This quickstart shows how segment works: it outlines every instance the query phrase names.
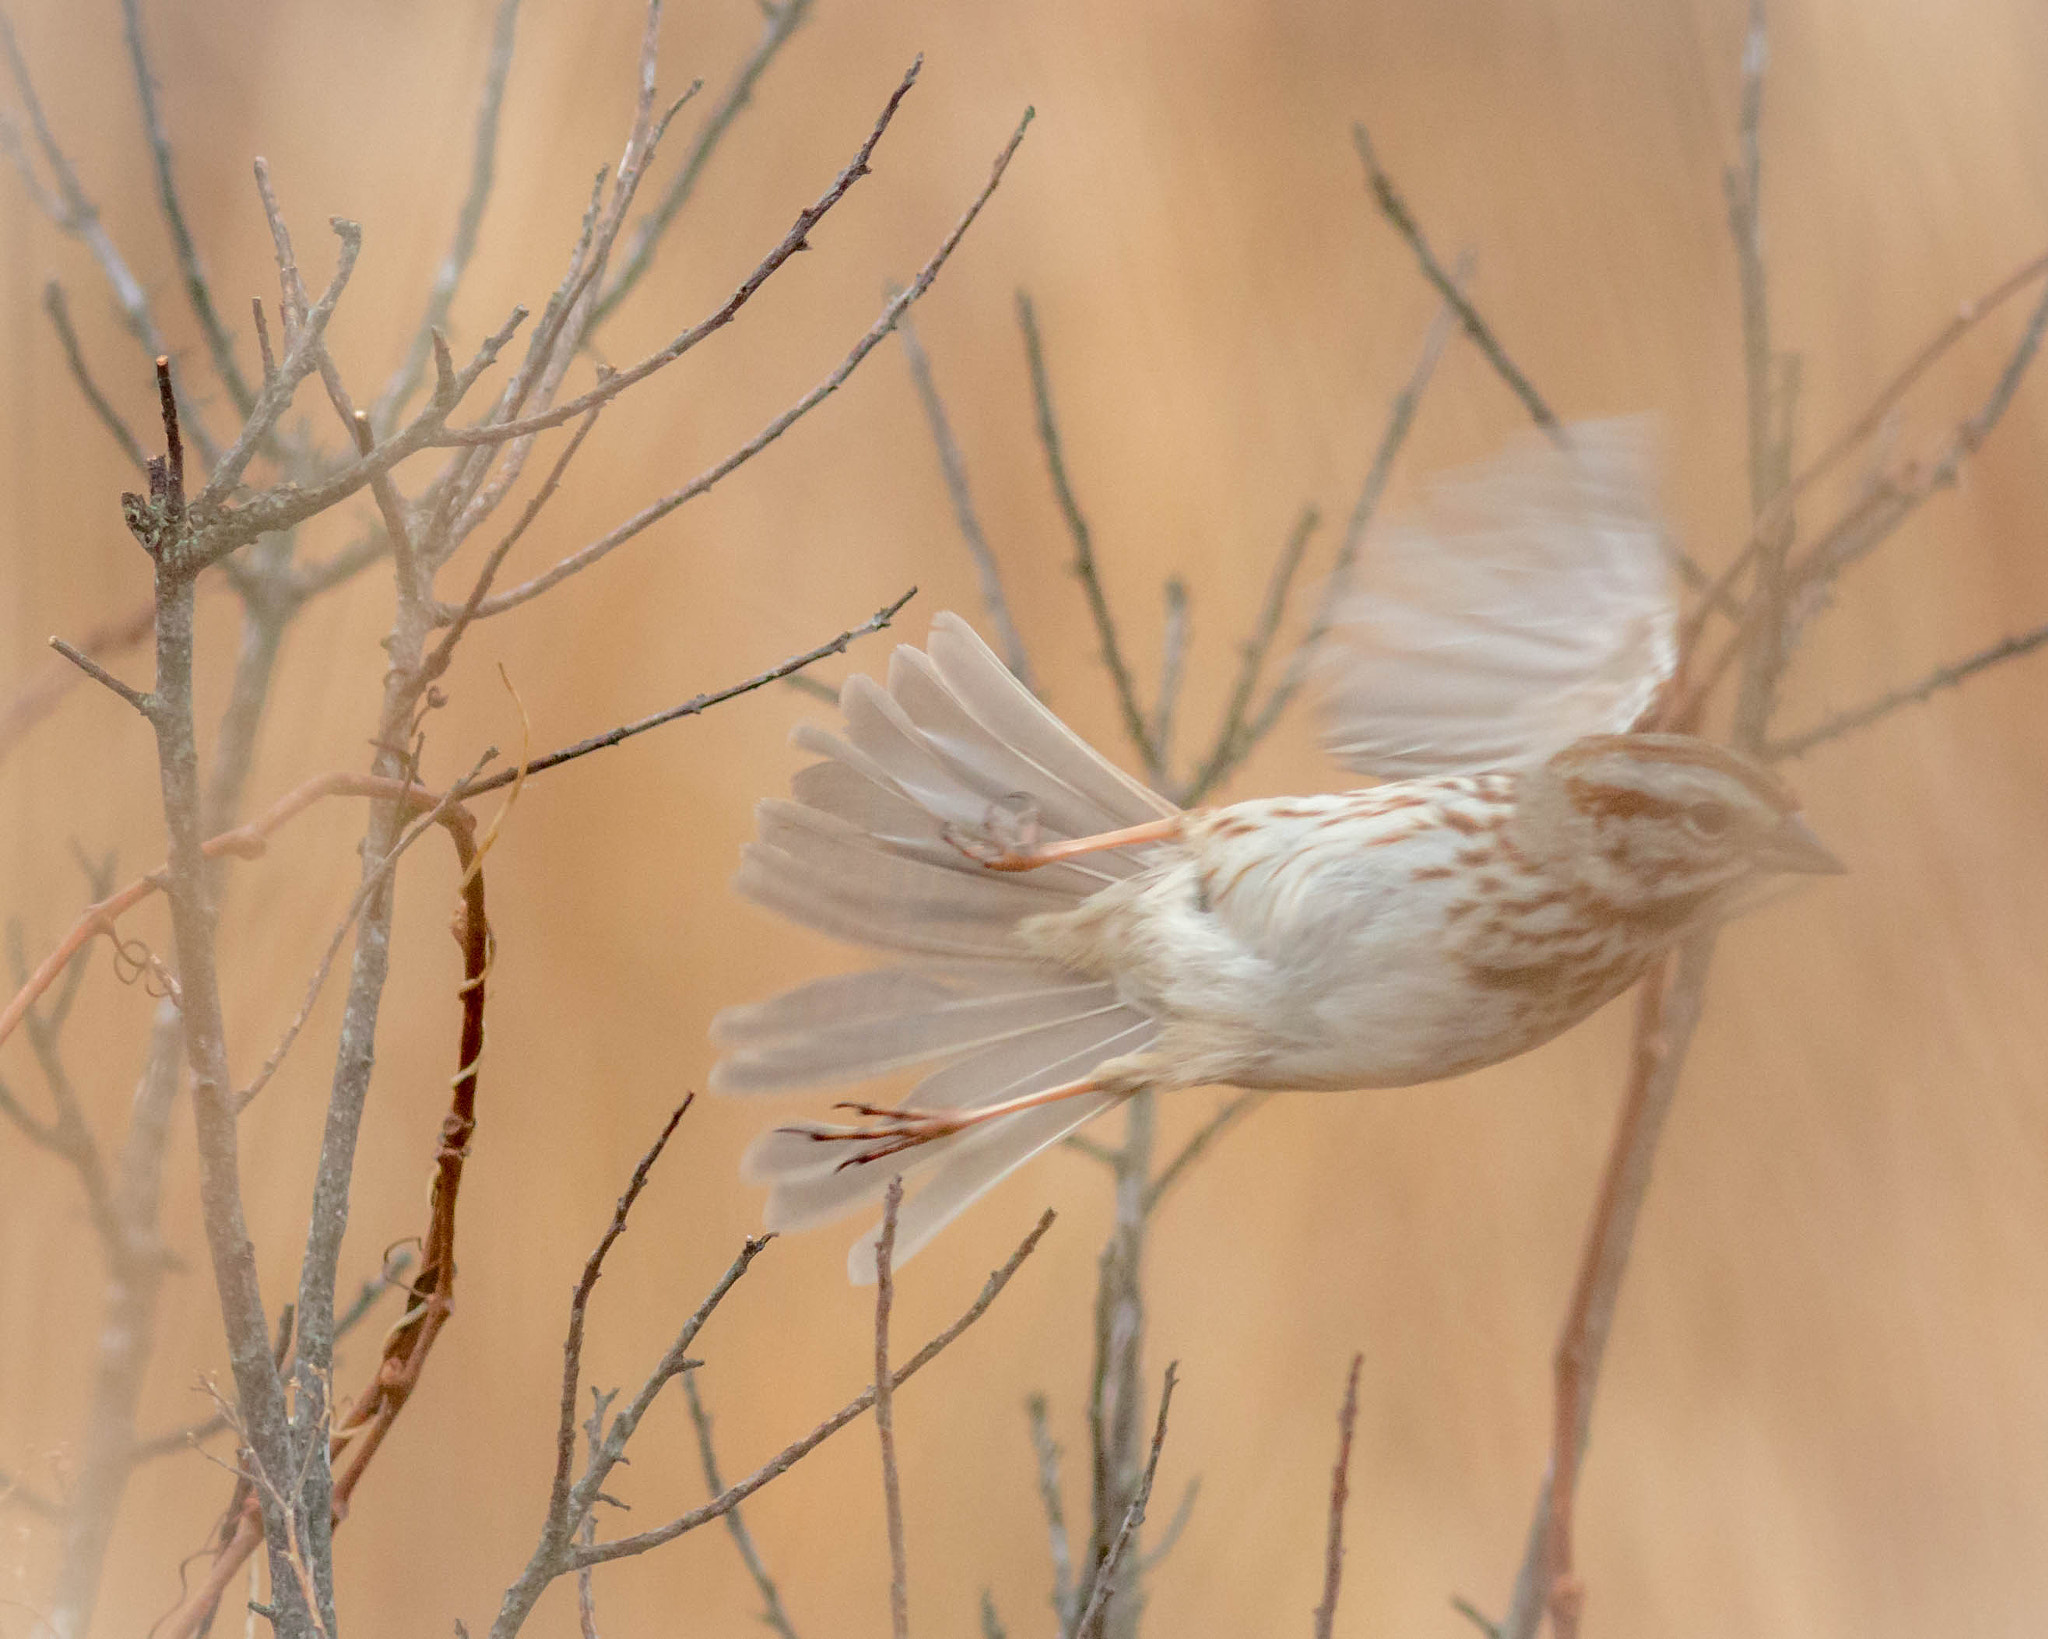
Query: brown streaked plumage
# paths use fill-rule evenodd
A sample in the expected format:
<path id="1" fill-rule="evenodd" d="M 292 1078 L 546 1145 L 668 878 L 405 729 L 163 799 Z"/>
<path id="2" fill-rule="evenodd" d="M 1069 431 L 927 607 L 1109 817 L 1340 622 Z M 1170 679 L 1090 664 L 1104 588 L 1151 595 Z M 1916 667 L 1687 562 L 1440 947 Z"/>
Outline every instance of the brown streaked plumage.
<path id="1" fill-rule="evenodd" d="M 797 741 L 821 759 L 795 777 L 792 802 L 765 802 L 737 883 L 744 894 L 817 930 L 888 953 L 899 965 L 826 979 L 718 1018 L 715 1090 L 750 1093 L 927 1068 L 901 1108 L 854 1103 L 855 1124 L 778 1127 L 750 1149 L 744 1170 L 770 1187 L 770 1227 L 803 1228 L 877 1198 L 898 1171 L 923 1177 L 898 1219 L 897 1257 L 906 1257 L 995 1181 L 1130 1093 L 1222 1083 L 1261 1089 L 1393 1088 L 1459 1074 L 1537 1047 L 1620 993 L 1677 937 L 1736 909 L 1766 877 L 1841 869 L 1804 825 L 1792 794 L 1764 768 L 1701 739 L 1625 732 L 1669 673 L 1671 608 L 1638 435 L 1611 426 L 1575 430 L 1573 451 L 1524 448 L 1456 492 L 1458 521 L 1365 573 L 1364 608 L 1346 633 L 1353 668 L 1333 692 L 1332 743 L 1366 771 L 1410 776 L 1350 793 L 1263 799 L 1183 813 L 1115 770 L 1033 699 L 961 620 L 939 615 L 925 649 L 898 649 L 885 688 L 856 676 L 841 693 L 846 739 L 801 729 Z M 873 1237 L 854 1247 L 855 1278 L 872 1275 Z M 1444 588 L 1419 575 L 1425 562 L 1445 570 Z"/>

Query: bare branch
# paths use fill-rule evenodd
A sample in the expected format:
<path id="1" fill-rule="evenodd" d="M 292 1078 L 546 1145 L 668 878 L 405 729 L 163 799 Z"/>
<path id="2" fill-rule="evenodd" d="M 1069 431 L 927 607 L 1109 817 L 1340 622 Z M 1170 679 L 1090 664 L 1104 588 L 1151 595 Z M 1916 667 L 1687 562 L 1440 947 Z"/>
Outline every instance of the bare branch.
<path id="1" fill-rule="evenodd" d="M 1071 1633 L 1076 1617 L 1076 1587 L 1069 1534 L 1065 1522 L 1060 1473 L 1060 1447 L 1053 1441 L 1049 1425 L 1047 1400 L 1041 1393 L 1030 1396 L 1026 1405 L 1041 1502 L 1046 1516 L 1048 1540 L 1053 1569 L 1052 1602 L 1059 1634 Z"/>
<path id="2" fill-rule="evenodd" d="M 1375 453 L 1349 517 L 1313 620 L 1267 699 L 1239 738 L 1235 756 L 1222 764 L 1211 783 L 1221 783 L 1275 727 L 1306 682 L 1312 664 L 1348 592 L 1352 573 L 1398 456 L 1412 428 L 1418 406 L 1452 333 L 1454 309 L 1447 303 L 1440 307 L 1428 328 L 1413 370 L 1392 401 Z M 1462 259 L 1453 278 L 1460 284 L 1469 275 L 1470 259 Z"/>
<path id="3" fill-rule="evenodd" d="M 1938 455 L 1928 462 L 1909 464 L 1903 472 L 1877 481 L 1814 541 L 1787 570 L 1788 578 L 1798 587 L 1828 580 L 1881 545 L 1928 497 L 1956 483 L 1962 464 L 1980 449 L 2002 418 L 2036 356 L 2048 321 L 2048 290 L 2043 293 L 1990 393 L 1977 411 L 1956 428 Z"/>
<path id="4" fill-rule="evenodd" d="M 779 1590 L 758 1550 L 739 1507 L 735 1504 L 723 1517 L 738 1552 L 764 1603 L 760 1619 L 780 1639 L 799 1639 L 781 1601 Z M 698 1372 L 689 1372 L 682 1377 L 683 1392 L 698 1440 L 700 1457 L 708 1489 L 715 1498 L 726 1489 L 719 1472 L 713 1440 L 713 1422 L 702 1401 L 697 1385 Z"/>
<path id="5" fill-rule="evenodd" d="M 42 677 L 22 687 L 0 713 L 0 761 L 4 759 L 36 723 L 56 707 L 81 675 L 73 666 L 50 664 Z M 104 659 L 140 645 L 149 638 L 154 628 L 155 610 L 153 601 L 144 601 L 89 632 L 77 647 L 97 659 Z"/>
<path id="6" fill-rule="evenodd" d="M 474 250 L 494 183 L 497 142 L 505 90 L 514 55 L 515 33 L 520 0 L 499 0 L 477 115 L 468 185 L 457 219 L 450 249 L 437 270 L 421 320 L 402 362 L 379 395 L 372 410 L 372 425 L 384 434 L 418 389 L 433 349 L 434 335 L 444 328 Z"/>
<path id="7" fill-rule="evenodd" d="M 238 413 L 247 418 L 256 400 L 234 357 L 233 345 L 217 309 L 180 202 L 172 171 L 172 152 L 144 42 L 139 0 L 122 0 L 124 32 L 146 135 L 152 155 L 159 205 L 172 243 L 186 295 L 207 344 L 209 356 Z"/>
<path id="8" fill-rule="evenodd" d="M 1320 523 L 1320 515 L 1312 505 L 1303 508 L 1274 563 L 1255 629 L 1242 647 L 1239 671 L 1216 735 L 1211 754 L 1194 780 L 1188 799 L 1196 803 L 1215 788 L 1239 759 L 1238 747 L 1246 732 L 1247 721 L 1263 669 L 1284 618 L 1291 590 L 1311 538 Z"/>
<path id="9" fill-rule="evenodd" d="M 977 572 L 984 609 L 994 630 L 1005 664 L 1027 689 L 1037 692 L 1025 643 L 1010 610 L 997 563 L 973 503 L 963 457 L 939 393 L 929 361 L 907 310 L 896 330 L 930 430 L 962 541 Z"/>
<path id="10" fill-rule="evenodd" d="M 1409 245 L 1424 276 L 1456 316 L 1464 330 L 1503 381 L 1518 398 L 1535 424 L 1561 443 L 1564 437 L 1557 417 L 1504 348 L 1492 330 L 1460 288 L 1460 281 L 1443 268 L 1393 181 L 1380 164 L 1363 123 L 1353 123 L 1353 142 L 1366 171 L 1368 184 L 1382 214 Z"/>
<path id="11" fill-rule="evenodd" d="M 785 678 L 828 656 L 842 653 L 855 641 L 887 627 L 918 591 L 914 586 L 867 621 L 738 684 L 696 696 L 680 704 L 537 758 L 524 767 L 527 774 L 546 771 L 682 718 L 698 715 L 717 705 Z M 521 770 L 507 769 L 478 781 L 465 795 L 478 795 L 509 785 Z"/>
<path id="12" fill-rule="evenodd" d="M 1208 1149 L 1230 1129 L 1266 1102 L 1273 1095 L 1261 1092 L 1239 1093 L 1225 1102 L 1211 1119 L 1195 1132 L 1148 1186 L 1144 1198 L 1144 1211 L 1148 1214 L 1155 1210 L 1168 1191 L 1181 1181 Z"/>
<path id="13" fill-rule="evenodd" d="M 1111 680 L 1127 736 L 1152 779 L 1161 782 L 1166 774 L 1139 701 L 1133 676 L 1123 656 L 1120 638 L 1098 571 L 1091 532 L 1074 495 L 1068 475 L 1035 309 L 1028 295 L 1020 289 L 1016 298 L 1018 321 L 1024 342 L 1033 395 L 1039 440 L 1057 500 L 1075 546 L 1074 572 L 1082 585 L 1101 650 L 1101 657 Z"/>
<path id="14" fill-rule="evenodd" d="M 1143 1478 L 1105 1557 L 1098 1563 L 1089 1582 L 1087 1598 L 1074 1628 L 1076 1639 L 1096 1639 L 1118 1568 L 1144 1519 L 1166 1433 L 1169 1409 L 1177 1379 L 1177 1363 L 1169 1363 L 1165 1372 L 1157 1418 Z"/>
<path id="15" fill-rule="evenodd" d="M 547 1532 L 561 1540 L 574 1530 L 570 1510 L 582 1349 L 588 1305 L 611 1248 L 624 1233 L 631 1210 L 646 1186 L 653 1168 L 695 1097 L 691 1093 L 674 1109 L 656 1139 L 637 1164 L 607 1226 L 587 1260 L 573 1292 L 563 1346 L 563 1369 L 556 1438 L 556 1463 L 550 1491 Z M 587 1472 L 596 1473 L 600 1455 L 600 1445 L 594 1439 Z M 751 1241 L 741 1255 L 750 1260 L 756 1249 Z"/>
<path id="16" fill-rule="evenodd" d="M 1923 704 L 1942 689 L 1957 686 L 1978 673 L 2048 646 L 2048 623 L 2008 637 L 1960 661 L 1937 668 L 1911 684 L 1890 691 L 1858 707 L 1834 715 L 1810 729 L 1766 744 L 1765 753 L 1772 760 L 1795 758 L 1873 724 L 1910 705 Z"/>
<path id="17" fill-rule="evenodd" d="M 49 646 L 81 671 L 124 701 L 146 719 L 151 716 L 153 705 L 151 696 L 126 684 L 83 651 L 53 634 L 48 640 Z"/>
<path id="18" fill-rule="evenodd" d="M 341 243 L 335 274 L 319 300 L 291 330 L 287 351 L 272 378 L 263 387 L 234 443 L 214 466 L 206 486 L 194 502 L 195 510 L 205 512 L 218 507 L 235 488 L 259 447 L 270 438 L 302 381 L 317 368 L 326 327 L 352 273 L 361 247 L 361 227 L 350 221 L 337 217 L 329 222 Z M 257 161 L 259 184 L 267 190 L 267 169 L 261 160 Z M 385 467 L 364 474 L 364 481 Z"/>
<path id="19" fill-rule="evenodd" d="M 808 235 L 859 179 L 870 173 L 868 162 L 923 65 L 921 56 L 915 60 L 891 96 L 856 155 L 814 203 L 800 211 L 795 224 L 715 312 L 654 353 L 606 378 L 600 385 L 578 397 L 526 418 L 488 422 L 471 428 L 445 429 L 431 441 L 437 447 L 501 444 L 572 420 L 667 366 L 733 320 L 758 289 L 791 257 L 807 247 Z"/>
<path id="20" fill-rule="evenodd" d="M 650 266 L 662 238 L 689 201 L 702 174 L 727 131 L 751 101 L 753 91 L 773 59 L 810 14 L 812 0 L 781 0 L 762 4 L 765 26 L 762 38 L 736 75 L 724 98 L 709 115 L 661 199 L 636 226 L 622 266 L 595 305 L 585 330 L 592 333 L 624 301 Z"/>
<path id="21" fill-rule="evenodd" d="M 885 1514 L 890 1554 L 890 1606 L 893 1639 L 908 1639 L 907 1586 L 907 1562 L 893 1424 L 893 1384 L 889 1361 L 889 1319 L 893 1302 L 895 1233 L 903 1192 L 901 1174 L 891 1179 L 884 1197 L 884 1213 L 878 1242 L 876 1266 L 874 1417 L 881 1453 Z"/>
<path id="22" fill-rule="evenodd" d="M 1177 574 L 1164 581 L 1160 674 L 1150 729 L 1163 768 L 1171 765 L 1175 719 L 1185 675 L 1185 665 L 1190 633 L 1190 604 L 1187 586 Z"/>
<path id="23" fill-rule="evenodd" d="M 980 1615 L 982 1639 L 1008 1639 L 1007 1631 L 1002 1624 L 994 1603 L 992 1592 L 984 1587 L 981 1598 Z"/>
<path id="24" fill-rule="evenodd" d="M 1578 1590 L 1569 1570 L 1561 1587 L 1558 1572 L 1572 1565 L 1569 1536 L 1577 1473 L 1590 1431 L 1591 1409 L 1638 1218 L 1649 1186 L 1652 1162 L 1700 1013 L 1715 940 L 1711 929 L 1682 945 L 1676 958 L 1659 964 L 1641 981 L 1629 1081 L 1556 1358 L 1556 1418 L 1551 1458 L 1509 1610 L 1499 1626 L 1502 1639 L 1533 1639 L 1547 1603 L 1575 1615 Z"/>
<path id="25" fill-rule="evenodd" d="M 719 1497 L 652 1530 L 577 1551 L 577 1562 L 594 1564 L 636 1555 L 664 1544 L 719 1517 L 776 1478 L 871 1407 L 876 1396 L 872 1384 L 809 1433 L 789 1445 Z M 898 1389 L 982 1317 L 1036 1247 L 1056 1217 L 1048 1209 L 1001 1269 L 994 1272 L 970 1307 L 891 1376 L 891 1387 Z M 494 1629 L 494 1639 L 508 1639 L 516 1626 L 501 1632 Z"/>
<path id="26" fill-rule="evenodd" d="M 54 277 L 45 284 L 43 305 L 56 333 L 70 372 L 96 417 L 114 439 L 130 462 L 139 470 L 146 470 L 147 458 L 137 438 L 92 377 L 71 319 L 62 286 Z"/>
<path id="27" fill-rule="evenodd" d="M 479 617 L 496 615 L 529 600 L 596 561 L 682 505 L 710 490 L 717 482 L 754 457 L 842 386 L 868 354 L 893 330 L 904 312 L 926 291 L 996 189 L 1033 116 L 1028 108 L 1015 132 L 995 160 L 987 183 L 908 288 L 886 305 L 880 317 L 825 380 L 774 419 L 750 441 L 680 489 L 651 504 L 596 541 L 569 555 L 539 577 L 485 601 L 478 609 Z"/>
<path id="28" fill-rule="evenodd" d="M 83 242 L 104 275 L 124 325 L 150 358 L 170 351 L 157 326 L 145 290 L 101 224 L 98 207 L 86 193 L 71 162 L 59 144 L 35 88 L 8 17 L 0 11 L 0 43 L 37 142 L 57 187 L 54 196 L 40 188 L 27 155 L 12 138 L 11 127 L 0 127 L 35 199 L 59 230 Z M 189 427 L 203 456 L 212 464 L 217 447 L 195 416 Z"/>
<path id="29" fill-rule="evenodd" d="M 246 1110 L 274 1076 L 305 1026 L 351 928 L 404 854 L 425 832 L 442 821 L 472 793 L 470 783 L 495 751 L 484 752 L 466 780 L 457 783 L 430 808 L 412 822 L 373 869 L 365 874 L 343 918 L 338 922 L 308 984 L 300 1007 L 287 1025 L 278 1042 L 250 1083 L 234 1096 L 236 1114 Z M 341 1322 L 336 1320 L 336 1338 L 342 1334 Z"/>
<path id="30" fill-rule="evenodd" d="M 1357 1412 L 1357 1392 L 1363 1354 L 1353 1354 L 1344 1397 L 1338 1416 L 1339 1439 L 1333 1474 L 1326 1545 L 1323 1601 L 1315 1612 L 1314 1639 L 1332 1639 L 1343 1568 L 1343 1519 L 1349 1492 L 1349 1469 Z"/>

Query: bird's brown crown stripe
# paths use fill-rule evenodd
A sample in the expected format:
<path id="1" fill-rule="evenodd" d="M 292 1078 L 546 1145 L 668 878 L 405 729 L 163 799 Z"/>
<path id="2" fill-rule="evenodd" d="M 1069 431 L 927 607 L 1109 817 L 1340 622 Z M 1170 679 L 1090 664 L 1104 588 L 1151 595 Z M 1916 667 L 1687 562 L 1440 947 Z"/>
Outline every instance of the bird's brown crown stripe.
<path id="1" fill-rule="evenodd" d="M 1800 805 L 1787 787 L 1773 775 L 1750 760 L 1706 740 L 1689 736 L 1639 734 L 1586 737 L 1558 754 L 1554 761 L 1567 767 L 1615 751 L 1648 761 L 1718 770 L 1741 783 L 1756 796 L 1781 813 L 1792 813 Z"/>

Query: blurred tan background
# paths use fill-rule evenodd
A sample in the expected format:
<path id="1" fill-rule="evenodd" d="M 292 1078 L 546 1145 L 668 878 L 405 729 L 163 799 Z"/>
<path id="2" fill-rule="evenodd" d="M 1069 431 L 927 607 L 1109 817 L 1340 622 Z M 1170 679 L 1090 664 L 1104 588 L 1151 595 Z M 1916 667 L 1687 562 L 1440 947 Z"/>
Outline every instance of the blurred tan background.
<path id="1" fill-rule="evenodd" d="M 825 373 L 956 216 L 1027 101 L 1040 115 L 1005 186 L 918 314 L 1053 705 L 1108 746 L 1115 728 L 1031 431 L 1012 290 L 1037 296 L 1074 466 L 1133 649 L 1150 676 L 1162 576 L 1184 571 L 1195 596 L 1190 726 L 1210 721 L 1272 554 L 1303 500 L 1342 518 L 1433 303 L 1365 199 L 1346 126 L 1361 116 L 1442 250 L 1476 249 L 1480 304 L 1562 414 L 1661 410 L 1682 537 L 1712 563 L 1744 538 L 1739 343 L 1719 171 L 1732 152 L 1741 9 L 1729 0 L 862 5 L 821 0 L 607 346 L 624 359 L 708 311 L 845 161 L 914 51 L 927 66 L 868 179 L 735 327 L 613 411 L 520 562 L 537 566 L 700 470 Z M 2033 1633 L 2048 1571 L 2048 948 L 2048 661 L 2014 666 L 1793 770 L 1817 826 L 1857 868 L 1730 936 L 1642 1230 L 1596 1423 L 1579 1537 L 1595 1635 Z M 1622 1007 L 1523 1062 L 1427 1092 L 1280 1100 L 1232 1138 L 1165 1212 L 1152 1258 L 1151 1369 L 1183 1368 L 1157 1517 L 1199 1472 L 1194 1522 L 1156 1582 L 1156 1635 L 1303 1633 L 1317 1596 L 1334 1411 L 1350 1351 L 1366 1351 L 1342 1633 L 1455 1636 L 1454 1590 L 1498 1612 L 1519 1553 L 1546 1441 L 1548 1362 L 1620 1082 Z M 487 1621 L 539 1525 L 568 1286 L 634 1160 L 676 1098 L 706 1074 L 709 1016 L 840 961 L 727 893 L 753 798 L 783 789 L 789 725 L 824 708 L 778 689 L 533 783 L 492 861 L 499 957 L 456 1320 L 341 1537 L 350 1631 L 431 1634 Z M 1781 344 L 1804 352 L 1809 455 L 1944 318 L 2048 237 L 2048 14 L 2026 1 L 1784 0 L 1774 17 L 1764 206 Z M 555 597 L 477 631 L 432 728 L 429 773 L 445 779 L 518 730 L 492 668 L 503 661 L 550 746 L 753 672 L 920 584 L 906 630 L 976 597 L 900 354 L 892 344 L 767 456 Z M 170 1 L 148 7 L 182 181 L 226 310 L 275 285 L 247 160 L 268 155 L 309 268 L 326 277 L 331 212 L 361 220 L 368 248 L 334 336 L 352 380 L 381 382 L 444 244 L 466 161 L 488 6 Z M 953 1314 L 1046 1202 L 1062 1220 L 1009 1296 L 900 1402 L 916 1630 L 966 1634 L 985 1583 L 1017 1635 L 1046 1631 L 1047 1558 L 1020 1402 L 1050 1393 L 1083 1514 L 1088 1308 L 1107 1192 L 1084 1157 L 1053 1154 L 984 1203 L 905 1274 L 898 1336 L 914 1342 Z M 78 401 L 37 304 L 47 274 L 65 277 L 94 358 L 139 427 L 149 386 L 79 250 L 50 232 L 9 177 L 0 202 L 0 681 L 147 588 L 115 501 L 130 477 Z M 1791 683 L 1790 728 L 2048 614 L 2048 383 L 2035 378 L 1968 477 L 1850 580 Z M 591 173 L 622 141 L 639 10 L 530 0 L 509 93 L 500 183 L 455 325 L 458 349 L 553 284 Z M 0 1131 L 0 1463 L 56 1486 L 81 1411 L 101 1273 L 76 1191 L 50 1160 Z M 85 897 L 66 842 L 153 864 L 162 844 L 147 731 L 99 690 L 79 689 L 0 770 L 0 906 L 44 949 Z M 848 1228 L 775 1245 L 699 1343 L 728 1472 L 741 1472 L 867 1381 L 869 1302 L 841 1274 Z M 455 1036 L 448 862 L 430 842 L 408 864 L 344 1281 L 416 1229 Z M 733 1164 L 761 1121 L 823 1100 L 696 1108 L 598 1294 L 590 1376 L 633 1382 L 756 1220 Z M 11 8 L 50 108 L 176 337 L 192 341 L 152 205 L 114 6 L 27 0 Z M 223 927 L 234 1062 L 245 1075 L 269 1048 L 353 885 L 359 812 L 332 805 L 234 875 Z M 758 1499 L 752 1525 L 807 1636 L 884 1632 L 887 1582 L 873 1436 L 863 1422 Z M 264 802 L 310 772 L 364 763 L 389 590 L 371 574 L 294 630 L 249 795 Z M 273 1307 L 292 1279 L 340 989 L 244 1127 L 249 1206 Z M 130 1492 L 99 1631 L 133 1634 L 169 1603 L 225 1485 L 195 1457 L 151 1467 Z M 754 1592 L 710 1530 L 598 1579 L 607 1634 L 754 1632 Z M 169 1213 L 180 1255 L 145 1416 L 165 1427 L 205 1414 L 196 1376 L 225 1370 L 182 1123 Z M 1452 348 L 1397 486 L 1516 431 L 1521 413 L 1469 348 Z M 124 1116 L 148 1015 L 98 958 L 71 1038 L 101 1133 Z M 723 82 L 759 29 L 745 0 L 672 12 L 663 83 Z M 624 1481 L 637 1529 L 701 1497 L 686 1417 L 665 1405 Z M 2024 302 L 1912 397 L 1900 437 L 1931 443 L 1988 388 Z M 0 1514 L 0 1634 L 27 1632 L 48 1539 Z M 1297 719 L 1238 777 L 1236 795 L 1336 783 Z M 233 637 L 221 599 L 206 627 L 216 695 Z M 530 1632 L 574 1631 L 563 1588 Z M 1210 1110 L 1199 1094 L 1168 1113 L 1169 1136 Z M 359 1333 L 342 1384 L 375 1357 Z M 3 1071 L 34 1089 L 20 1043 Z"/>

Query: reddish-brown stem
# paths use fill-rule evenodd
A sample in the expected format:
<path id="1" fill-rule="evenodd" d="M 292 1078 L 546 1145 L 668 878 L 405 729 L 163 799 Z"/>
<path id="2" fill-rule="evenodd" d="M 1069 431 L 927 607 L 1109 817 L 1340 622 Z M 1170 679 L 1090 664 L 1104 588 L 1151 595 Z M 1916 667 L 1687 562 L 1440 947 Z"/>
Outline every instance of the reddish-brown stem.
<path id="1" fill-rule="evenodd" d="M 333 1485 L 334 1522 L 344 1520 L 355 1489 L 420 1380 L 426 1360 L 453 1311 L 457 1202 L 470 1140 L 476 1124 L 475 1095 L 484 1038 L 485 989 L 493 954 L 474 821 L 465 809 L 453 808 L 439 818 L 452 839 L 461 869 L 462 914 L 457 927 L 464 968 L 458 1062 L 437 1146 L 428 1225 L 407 1311 L 386 1336 L 372 1381 L 330 1435 L 330 1461 L 348 1457 Z M 229 1583 L 261 1543 L 264 1532 L 252 1489 L 205 1577 L 160 1631 L 160 1639 L 192 1639 L 211 1618 Z"/>

